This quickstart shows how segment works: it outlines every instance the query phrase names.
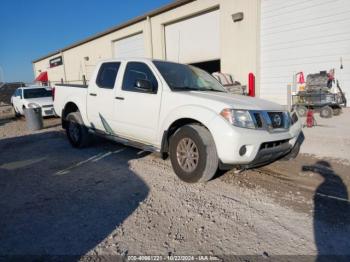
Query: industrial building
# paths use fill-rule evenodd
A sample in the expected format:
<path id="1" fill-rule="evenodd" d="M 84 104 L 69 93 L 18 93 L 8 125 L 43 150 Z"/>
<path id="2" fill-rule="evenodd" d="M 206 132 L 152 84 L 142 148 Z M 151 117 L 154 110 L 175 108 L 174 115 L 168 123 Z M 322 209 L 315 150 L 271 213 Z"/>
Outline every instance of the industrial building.
<path id="1" fill-rule="evenodd" d="M 235 80 L 247 86 L 249 73 L 254 73 L 256 81 L 256 96 L 286 104 L 287 98 L 287 86 L 295 81 L 295 75 L 301 71 L 307 74 L 335 68 L 336 76 L 340 81 L 345 93 L 350 94 L 350 19 L 350 1 L 346 0 L 224 0 L 178 0 L 158 9 L 114 27 L 37 59 L 32 62 L 35 77 L 46 76 L 50 82 L 81 82 L 84 75 L 88 81 L 97 61 L 101 59 L 124 57 L 144 57 L 167 60 L 196 65 L 210 72 L 221 72 L 231 74 Z"/>

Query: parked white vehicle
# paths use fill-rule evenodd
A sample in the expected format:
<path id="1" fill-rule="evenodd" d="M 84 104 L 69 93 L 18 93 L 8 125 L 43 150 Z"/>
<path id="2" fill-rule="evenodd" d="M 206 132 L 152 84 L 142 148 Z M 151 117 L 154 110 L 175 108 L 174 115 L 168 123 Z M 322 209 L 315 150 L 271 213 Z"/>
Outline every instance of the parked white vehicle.
<path id="1" fill-rule="evenodd" d="M 301 124 L 296 114 L 285 111 L 281 105 L 255 98 L 228 94 L 217 80 L 203 70 L 187 65 L 157 60 L 141 59 L 114 59 L 98 63 L 88 85 L 56 85 L 54 91 L 54 108 L 57 114 L 62 117 L 62 124 L 72 145 L 79 148 L 87 145 L 91 134 L 101 135 L 112 140 L 147 150 L 159 152 L 164 159 L 169 155 L 174 170 L 179 178 L 187 182 L 200 182 L 210 180 L 218 169 L 229 169 L 234 167 L 244 169 L 267 164 L 282 158 L 292 158 L 298 154 L 301 142 Z"/>
<path id="2" fill-rule="evenodd" d="M 52 116 L 54 115 L 52 95 L 52 91 L 50 87 L 36 86 L 28 86 L 26 87 L 21 87 L 17 89 L 14 93 L 11 98 L 11 103 L 17 116 L 24 115 L 24 108 L 33 108 L 42 107 L 42 116 Z"/>

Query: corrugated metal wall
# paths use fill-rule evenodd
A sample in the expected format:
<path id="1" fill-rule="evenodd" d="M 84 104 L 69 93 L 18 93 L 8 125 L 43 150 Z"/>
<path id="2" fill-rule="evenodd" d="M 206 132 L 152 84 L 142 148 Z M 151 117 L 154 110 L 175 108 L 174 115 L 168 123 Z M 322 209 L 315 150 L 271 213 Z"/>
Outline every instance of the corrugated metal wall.
<path id="1" fill-rule="evenodd" d="M 276 101 L 282 104 L 286 104 L 286 85 L 292 82 L 293 74 L 303 70 L 305 74 L 312 73 L 316 73 L 322 70 L 336 69 L 336 77 L 340 79 L 343 89 L 347 94 L 349 100 L 350 96 L 350 0 L 261 0 L 261 67 L 260 71 L 261 75 L 261 97 Z M 340 71 L 340 60 L 341 56 L 344 64 L 344 69 Z"/>

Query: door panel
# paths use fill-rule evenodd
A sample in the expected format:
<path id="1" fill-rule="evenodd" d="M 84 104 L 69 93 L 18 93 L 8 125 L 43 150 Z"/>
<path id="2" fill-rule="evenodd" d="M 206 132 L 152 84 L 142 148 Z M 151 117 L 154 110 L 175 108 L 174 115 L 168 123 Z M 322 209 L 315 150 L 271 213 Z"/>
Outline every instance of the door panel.
<path id="1" fill-rule="evenodd" d="M 87 98 L 87 108 L 88 118 L 90 122 L 91 127 L 95 128 L 99 130 L 104 131 L 110 134 L 116 134 L 116 127 L 113 122 L 114 112 L 114 106 L 115 94 L 117 86 L 118 73 L 120 65 L 120 62 L 110 62 L 102 64 L 98 73 L 96 77 L 96 83 L 90 82 L 89 86 Z"/>
<path id="2" fill-rule="evenodd" d="M 149 144 L 153 144 L 156 138 L 156 132 L 158 124 L 158 119 L 160 107 L 161 95 L 161 89 L 158 85 L 160 82 L 153 73 L 151 69 L 151 65 L 139 62 L 129 62 L 126 66 L 122 84 L 122 88 L 117 90 L 117 97 L 120 99 L 115 99 L 115 120 L 118 124 L 118 130 L 122 136 L 130 139 Z M 145 80 L 150 82 L 154 88 L 154 92 L 145 92 L 136 88 L 136 80 Z"/>

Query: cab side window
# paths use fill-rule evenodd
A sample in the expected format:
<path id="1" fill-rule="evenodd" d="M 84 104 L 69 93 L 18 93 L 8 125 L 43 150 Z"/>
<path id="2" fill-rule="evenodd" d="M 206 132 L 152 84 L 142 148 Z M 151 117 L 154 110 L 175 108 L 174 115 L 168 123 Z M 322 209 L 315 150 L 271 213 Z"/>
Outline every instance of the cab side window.
<path id="1" fill-rule="evenodd" d="M 18 88 L 15 92 L 15 96 L 20 98 L 21 100 L 22 98 L 22 91 L 19 89 Z"/>
<path id="2" fill-rule="evenodd" d="M 110 62 L 106 63 L 103 63 L 100 68 L 96 79 L 96 83 L 99 88 L 112 89 L 114 88 L 114 86 L 118 72 L 120 66 L 120 62 Z"/>
<path id="3" fill-rule="evenodd" d="M 150 82 L 154 91 L 151 93 L 157 93 L 158 83 L 153 73 L 149 67 L 144 63 L 140 62 L 129 62 L 126 67 L 122 86 L 122 90 L 126 91 L 135 92 L 148 93 L 143 91 L 136 87 L 136 82 L 139 80 L 146 80 Z"/>

